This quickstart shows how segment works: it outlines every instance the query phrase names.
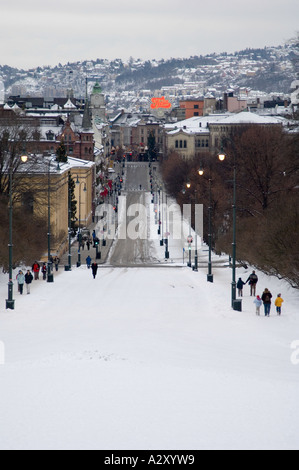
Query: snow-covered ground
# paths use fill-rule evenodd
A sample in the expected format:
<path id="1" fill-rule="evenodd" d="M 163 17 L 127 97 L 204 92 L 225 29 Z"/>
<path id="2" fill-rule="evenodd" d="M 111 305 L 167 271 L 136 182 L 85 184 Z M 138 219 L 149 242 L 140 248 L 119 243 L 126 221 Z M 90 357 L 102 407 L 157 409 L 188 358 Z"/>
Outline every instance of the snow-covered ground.
<path id="1" fill-rule="evenodd" d="M 259 294 L 267 286 L 275 296 L 281 292 L 285 300 L 282 317 L 277 317 L 273 306 L 271 318 L 256 317 L 253 301 L 246 286 L 242 313 L 230 309 L 231 269 L 222 267 L 214 267 L 214 285 L 206 282 L 207 268 L 201 268 L 197 274 L 187 267 L 122 268 L 102 267 L 94 281 L 90 271 L 83 267 L 56 275 L 54 285 L 39 280 L 33 283 L 31 295 L 20 295 L 15 291 L 16 307 L 15 311 L 4 311 L 7 294 L 7 276 L 0 276 L 0 345 L 5 348 L 4 364 L 0 366 L 0 449 L 7 449 L 286 449 L 299 449 L 299 416 L 299 352 L 291 348 L 299 338 L 299 293 L 282 281 L 259 274 Z M 238 273 L 245 281 L 252 270 L 241 268 Z M 157 242 L 155 257 L 163 250 Z M 205 259 L 206 254 L 201 252 L 200 259 Z"/>

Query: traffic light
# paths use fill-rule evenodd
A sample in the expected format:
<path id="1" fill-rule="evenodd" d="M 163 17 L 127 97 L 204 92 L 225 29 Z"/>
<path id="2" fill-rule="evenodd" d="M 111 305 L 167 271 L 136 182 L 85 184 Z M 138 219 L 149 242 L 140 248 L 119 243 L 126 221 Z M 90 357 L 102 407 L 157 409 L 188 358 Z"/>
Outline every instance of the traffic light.
<path id="1" fill-rule="evenodd" d="M 97 238 L 95 238 L 94 243 L 95 247 L 99 246 L 99 244 L 100 240 Z"/>

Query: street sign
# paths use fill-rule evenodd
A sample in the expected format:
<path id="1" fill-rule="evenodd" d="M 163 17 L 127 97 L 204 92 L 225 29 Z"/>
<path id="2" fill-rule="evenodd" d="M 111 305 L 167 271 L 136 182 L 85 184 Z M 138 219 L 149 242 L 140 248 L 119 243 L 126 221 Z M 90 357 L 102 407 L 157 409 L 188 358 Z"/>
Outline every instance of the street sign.
<path id="1" fill-rule="evenodd" d="M 192 236 L 188 236 L 187 241 L 189 244 L 193 243 L 193 237 Z"/>

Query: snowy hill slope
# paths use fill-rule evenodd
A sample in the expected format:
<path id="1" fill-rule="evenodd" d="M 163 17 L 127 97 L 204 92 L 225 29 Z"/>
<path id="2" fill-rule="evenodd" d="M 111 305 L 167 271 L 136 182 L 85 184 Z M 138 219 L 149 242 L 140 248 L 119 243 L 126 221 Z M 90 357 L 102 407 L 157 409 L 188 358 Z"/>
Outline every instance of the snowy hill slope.
<path id="1" fill-rule="evenodd" d="M 39 448 L 159 449 L 262 448 L 298 448 L 298 418 L 299 366 L 291 363 L 291 343 L 298 339 L 298 293 L 290 290 L 278 280 L 261 276 L 261 287 L 266 285 L 274 291 L 282 291 L 286 301 L 283 316 L 256 317 L 252 300 L 246 291 L 243 313 L 232 312 L 229 307 L 230 270 L 215 269 L 215 285 L 206 283 L 205 270 L 196 274 L 187 268 L 121 269 L 102 268 L 95 282 L 88 270 L 83 267 L 70 273 L 60 274 L 51 287 L 41 281 L 35 283 L 30 296 L 17 297 L 17 309 L 13 312 L 4 312 L 2 303 L 0 315 L 0 338 L 5 346 L 5 365 L 0 366 L 0 449 Z"/>
<path id="2" fill-rule="evenodd" d="M 170 240 L 170 253 L 175 262 L 168 267 L 101 267 L 95 281 L 86 266 L 56 275 L 54 284 L 34 280 L 30 295 L 21 296 L 15 291 L 16 310 L 4 311 L 8 277 L 0 275 L 0 449 L 240 449 L 298 449 L 299 389 L 299 293 L 284 282 L 259 273 L 258 294 L 268 287 L 275 296 L 281 292 L 285 302 L 282 316 L 278 318 L 273 306 L 270 318 L 256 316 L 253 300 L 246 285 L 242 313 L 230 309 L 231 269 L 214 262 L 214 284 L 207 283 L 206 251 L 199 250 L 200 268 L 198 274 L 183 266 L 181 258 L 184 240 Z M 150 257 L 163 265 L 164 249 L 156 239 L 150 246 Z M 251 271 L 243 268 L 236 273 L 246 281 Z M 147 212 L 151 232 L 158 231 L 153 219 Z M 147 204 L 148 210 L 153 214 L 153 207 Z"/>

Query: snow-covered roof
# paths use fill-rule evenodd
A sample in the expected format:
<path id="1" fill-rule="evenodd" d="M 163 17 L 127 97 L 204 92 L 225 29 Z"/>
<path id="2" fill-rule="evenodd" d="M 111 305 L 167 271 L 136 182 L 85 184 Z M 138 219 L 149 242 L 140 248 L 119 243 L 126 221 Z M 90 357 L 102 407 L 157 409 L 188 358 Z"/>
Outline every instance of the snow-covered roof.
<path id="1" fill-rule="evenodd" d="M 277 124 L 282 124 L 282 120 L 276 117 L 268 116 L 262 116 L 254 113 L 248 112 L 240 112 L 240 113 L 228 115 L 223 118 L 218 120 L 218 124 L 228 125 L 241 124 L 259 124 L 263 125 L 272 124 L 272 125 Z"/>
<path id="2" fill-rule="evenodd" d="M 64 163 L 60 162 L 58 163 L 56 160 L 56 156 L 46 157 L 40 156 L 29 156 L 27 162 L 20 165 L 18 169 L 18 173 L 24 173 L 32 175 L 35 174 L 47 174 L 49 170 L 49 163 L 50 165 L 50 174 L 62 174 L 73 169 L 78 169 L 91 168 L 96 165 L 94 162 L 83 160 L 76 158 L 72 157 L 68 157 L 68 161 Z"/>
<path id="3" fill-rule="evenodd" d="M 174 134 L 180 131 L 183 131 L 187 133 L 192 134 L 204 133 L 208 132 L 209 126 L 210 124 L 218 121 L 219 119 L 224 117 L 226 115 L 213 115 L 202 117 L 194 117 L 172 124 L 165 124 L 164 127 L 168 134 Z"/>
<path id="4" fill-rule="evenodd" d="M 286 121 L 281 117 L 264 116 L 249 112 L 241 112 L 236 114 L 231 113 L 221 114 L 217 114 L 201 117 L 194 117 L 172 124 L 166 124 L 164 127 L 168 134 L 172 135 L 182 131 L 188 134 L 208 133 L 210 125 L 224 125 L 252 124 L 269 125 L 282 124 Z"/>
<path id="5" fill-rule="evenodd" d="M 68 100 L 64 106 L 64 109 L 77 109 L 75 105 L 74 105 L 70 99 L 68 99 Z"/>

